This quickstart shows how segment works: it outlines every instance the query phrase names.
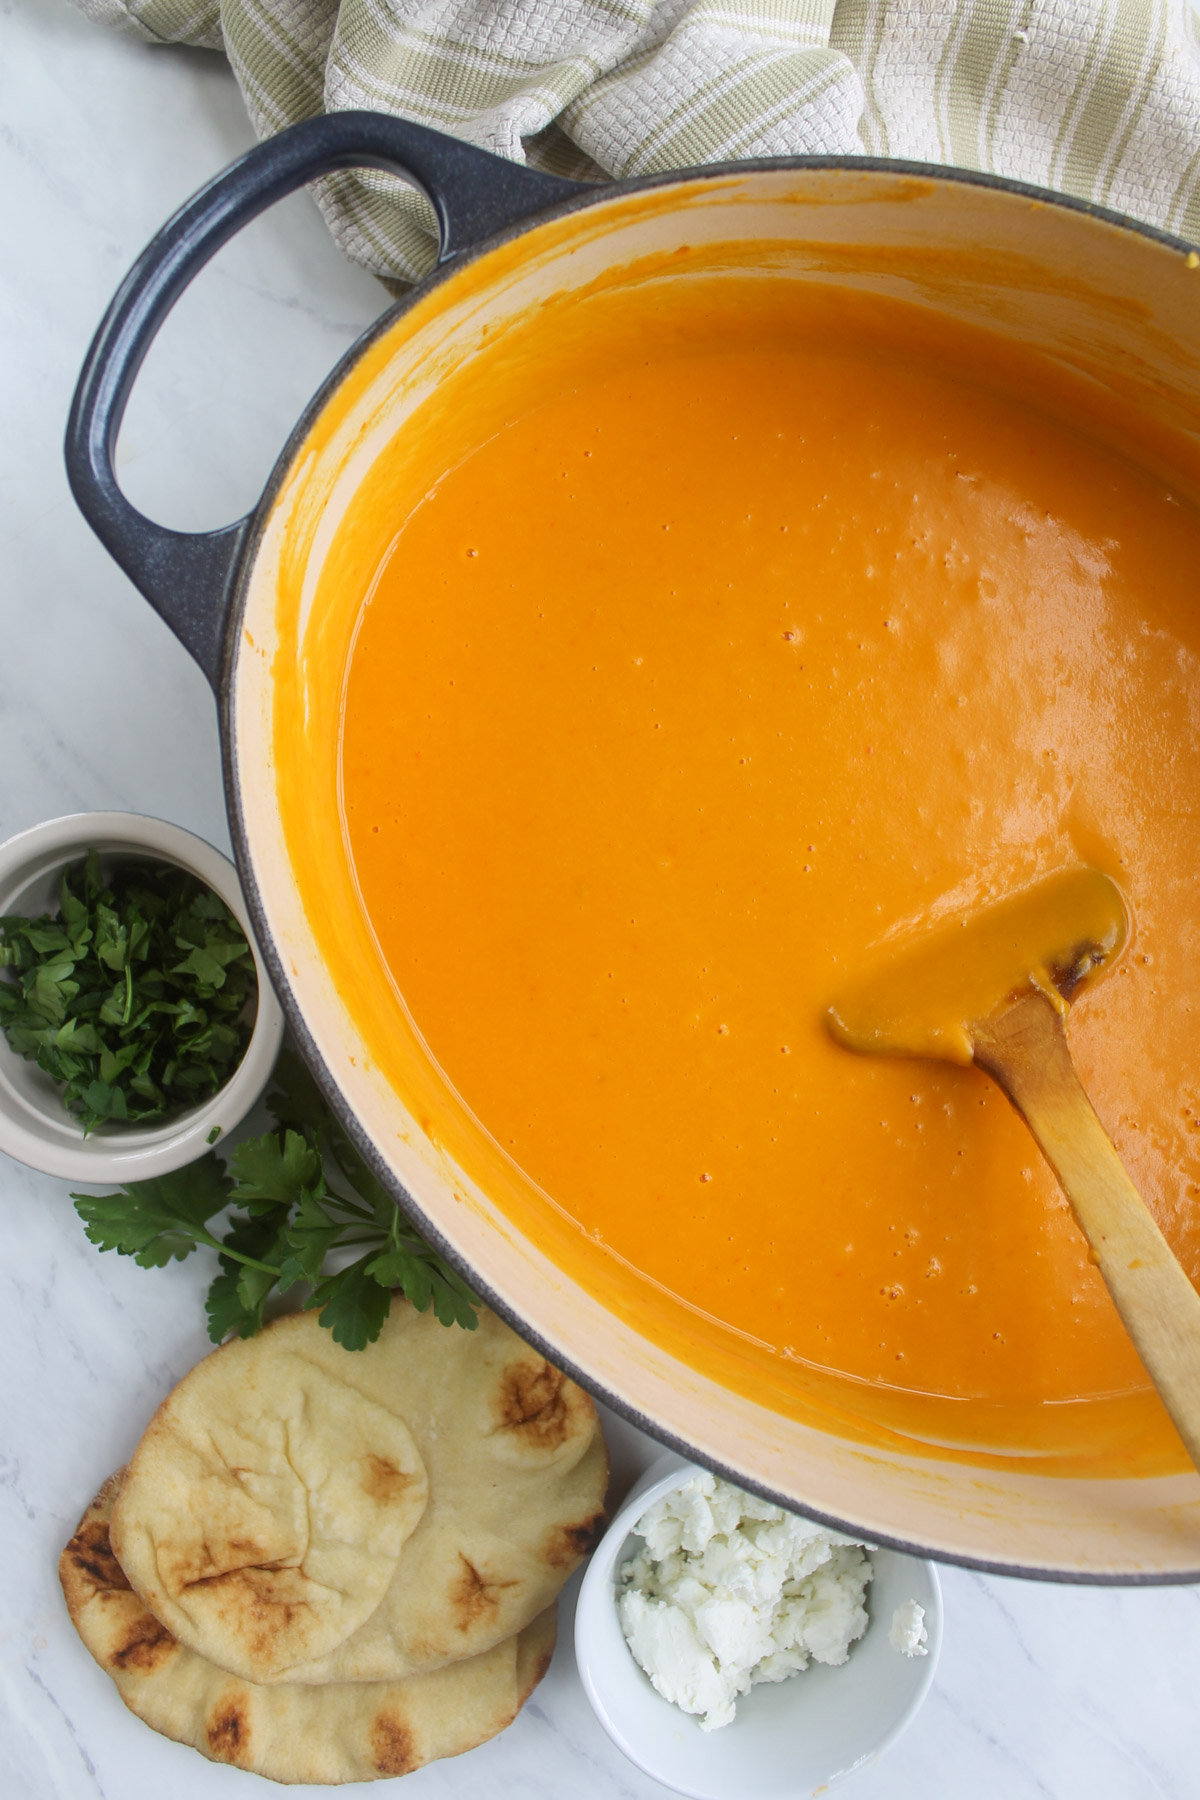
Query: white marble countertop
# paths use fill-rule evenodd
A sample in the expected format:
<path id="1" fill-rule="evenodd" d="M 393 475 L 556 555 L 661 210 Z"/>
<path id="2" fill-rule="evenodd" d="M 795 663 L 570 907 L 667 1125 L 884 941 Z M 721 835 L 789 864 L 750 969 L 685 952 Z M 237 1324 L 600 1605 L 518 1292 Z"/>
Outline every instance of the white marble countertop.
<path id="1" fill-rule="evenodd" d="M 91 535 L 70 501 L 60 442 L 72 387 L 89 338 L 126 266 L 170 210 L 252 140 L 234 82 L 218 56 L 146 47 L 89 25 L 62 0 L 0 0 L 0 367 L 3 383 L 0 675 L 0 837 L 71 809 L 124 808 L 165 816 L 227 848 L 214 705 L 202 676 Z M 54 1571 L 58 1553 L 99 1481 L 126 1458 L 159 1398 L 205 1350 L 202 1259 L 147 1273 L 87 1245 L 64 1186 L 0 1158 L 3 1426 L 0 1432 L 1 1790 L 8 1800 L 198 1800 L 251 1793 L 253 1779 L 155 1736 L 126 1711 L 67 1623 Z M 945 1646 L 935 1688 L 917 1722 L 884 1761 L 845 1783 L 846 1800 L 1193 1800 L 1200 1792 L 1195 1725 L 1200 1678 L 1200 1595 L 1194 1589 L 1092 1590 L 1003 1580 L 947 1569 Z M 222 255 L 181 304 L 149 359 L 119 449 L 130 496 L 170 525 L 223 524 L 251 504 L 290 423 L 331 362 L 383 305 L 382 290 L 341 261 L 303 196 L 272 213 Z M 515 1725 L 491 1745 L 408 1778 L 422 1800 L 649 1800 L 665 1791 L 627 1764 L 594 1721 L 572 1665 L 568 1589 L 553 1670 Z M 616 1447 L 626 1472 L 647 1462 L 653 1446 L 621 1426 Z"/>

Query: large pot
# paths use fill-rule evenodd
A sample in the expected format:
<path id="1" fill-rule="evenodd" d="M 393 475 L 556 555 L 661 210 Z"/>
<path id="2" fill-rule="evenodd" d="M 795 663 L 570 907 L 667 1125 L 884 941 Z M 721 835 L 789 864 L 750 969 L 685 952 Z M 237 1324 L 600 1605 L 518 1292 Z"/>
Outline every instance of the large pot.
<path id="1" fill-rule="evenodd" d="M 392 995 L 377 1018 L 351 1017 L 319 930 L 323 895 L 300 892 L 279 801 L 285 782 L 312 784 L 314 831 L 327 831 L 328 744 L 320 728 L 281 755 L 273 725 L 280 687 L 303 682 L 306 648 L 323 627 L 314 599 L 363 473 L 379 455 L 405 454 L 405 422 L 454 371 L 495 368 L 496 346 L 540 305 L 573 304 L 587 287 L 647 255 L 686 248 L 693 262 L 732 267 L 750 246 L 773 280 L 844 283 L 897 296 L 1015 338 L 1138 407 L 1148 427 L 1190 456 L 1200 435 L 1200 278 L 1190 246 L 1126 220 L 1048 193 L 950 170 L 860 160 L 803 159 L 735 165 L 604 187 L 580 186 L 526 170 L 421 128 L 380 115 L 352 113 L 308 122 L 251 152 L 185 206 L 151 244 L 123 284 L 91 348 L 71 413 L 66 460 L 77 501 L 100 537 L 204 669 L 219 697 L 231 827 L 244 887 L 285 1011 L 331 1099 L 385 1184 L 498 1310 L 594 1391 L 657 1437 L 768 1496 L 886 1543 L 985 1568 L 1072 1580 L 1157 1582 L 1200 1579 L 1200 1478 L 1159 1464 L 1123 1480 L 1107 1465 L 947 1450 L 932 1433 L 873 1424 L 813 1389 L 812 1404 L 783 1408 L 730 1360 L 718 1379 L 689 1367 L 687 1330 L 652 1336 L 604 1279 L 571 1280 L 555 1259 L 553 1233 L 518 1228 L 501 1172 L 473 1181 L 423 1099 L 434 1080 L 414 1033 L 403 1098 L 372 1055 L 381 1031 L 408 1029 Z M 360 339 L 303 414 L 253 515 L 221 531 L 191 536 L 156 527 L 129 507 L 117 488 L 111 454 L 131 383 L 159 324 L 192 276 L 248 219 L 315 176 L 358 166 L 406 174 L 434 202 L 443 239 L 436 273 Z M 328 836 L 330 880 L 347 880 L 339 841 Z"/>

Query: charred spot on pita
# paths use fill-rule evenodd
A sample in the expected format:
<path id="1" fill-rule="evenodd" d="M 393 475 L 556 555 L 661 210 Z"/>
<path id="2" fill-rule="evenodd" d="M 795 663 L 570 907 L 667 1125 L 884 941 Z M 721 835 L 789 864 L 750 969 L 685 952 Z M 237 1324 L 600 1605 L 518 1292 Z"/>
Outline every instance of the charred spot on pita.
<path id="1" fill-rule="evenodd" d="M 546 1553 L 548 1562 L 555 1568 L 573 1567 L 593 1550 L 604 1530 L 607 1516 L 602 1508 L 587 1519 L 576 1524 L 561 1527 L 551 1534 Z"/>
<path id="2" fill-rule="evenodd" d="M 410 1485 L 410 1476 L 398 1468 L 386 1458 L 371 1452 L 364 1460 L 365 1471 L 362 1483 L 363 1489 L 369 1497 L 384 1505 L 394 1502 Z"/>
<path id="3" fill-rule="evenodd" d="M 488 1579 L 463 1553 L 459 1552 L 461 1571 L 459 1579 L 450 1590 L 449 1599 L 460 1630 L 466 1630 L 482 1617 L 498 1610 L 500 1591 L 519 1585 L 515 1580 Z"/>
<path id="4" fill-rule="evenodd" d="M 513 1432 L 549 1451 L 563 1443 L 568 1433 L 568 1409 L 564 1393 L 566 1376 L 544 1360 L 533 1362 L 522 1360 L 511 1364 L 501 1374 L 497 1404 L 500 1428 Z"/>
<path id="5" fill-rule="evenodd" d="M 135 1624 L 123 1645 L 110 1653 L 110 1661 L 114 1667 L 124 1670 L 136 1669 L 145 1673 L 159 1666 L 173 1655 L 177 1647 L 175 1638 L 162 1624 L 149 1613 L 145 1613 Z"/>
<path id="6" fill-rule="evenodd" d="M 111 1547 L 108 1520 L 88 1519 L 78 1529 L 67 1546 L 66 1554 L 78 1571 L 94 1583 L 97 1589 L 129 1591 L 130 1585 Z"/>
<path id="7" fill-rule="evenodd" d="M 211 1755 L 216 1759 L 233 1762 L 246 1751 L 249 1741 L 249 1723 L 237 1697 L 230 1697 L 220 1703 L 208 1721 L 204 1732 Z"/>
<path id="8" fill-rule="evenodd" d="M 416 1752 L 411 1731 L 403 1721 L 393 1714 L 380 1713 L 374 1721 L 371 1731 L 371 1747 L 373 1764 L 383 1776 L 399 1776 L 410 1772 L 420 1765 L 420 1759 Z"/>

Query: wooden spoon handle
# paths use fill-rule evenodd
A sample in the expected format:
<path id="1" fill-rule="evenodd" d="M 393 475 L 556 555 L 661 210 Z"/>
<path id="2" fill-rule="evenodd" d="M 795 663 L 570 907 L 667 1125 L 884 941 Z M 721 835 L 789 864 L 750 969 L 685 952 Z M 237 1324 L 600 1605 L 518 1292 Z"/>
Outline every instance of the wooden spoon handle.
<path id="1" fill-rule="evenodd" d="M 1021 1114 L 1058 1179 L 1091 1248 L 1121 1318 L 1194 1463 L 1200 1468 L 1200 1296 L 1174 1255 L 1126 1171 L 1093 1108 L 1075 1070 L 1059 1012 L 1043 994 L 1033 992 L 1007 1010 L 971 1027 L 977 1063 L 991 1074 Z"/>

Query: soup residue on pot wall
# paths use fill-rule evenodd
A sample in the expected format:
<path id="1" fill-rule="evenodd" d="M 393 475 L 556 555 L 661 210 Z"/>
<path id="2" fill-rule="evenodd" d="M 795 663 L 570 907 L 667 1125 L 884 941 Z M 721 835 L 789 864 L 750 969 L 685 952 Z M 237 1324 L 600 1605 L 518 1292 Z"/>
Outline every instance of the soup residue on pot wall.
<path id="1" fill-rule="evenodd" d="M 1200 858 L 1200 631 L 1192 592 L 1200 557 L 1200 520 L 1181 484 L 1074 423 L 1052 380 L 977 334 L 862 295 L 781 296 L 773 283 L 692 281 L 637 286 L 562 318 L 557 355 L 510 356 L 497 392 L 461 383 L 401 465 L 382 460 L 345 526 L 337 576 L 358 611 L 343 680 L 340 774 L 345 842 L 381 963 L 448 1087 L 527 1182 L 526 1230 L 557 1230 L 555 1256 L 585 1280 L 601 1245 L 651 1324 L 681 1302 L 691 1361 L 731 1332 L 781 1393 L 788 1370 L 825 1369 L 860 1387 L 954 1406 L 955 1437 L 996 1441 L 1000 1415 L 1029 1420 L 1044 1403 L 1143 1395 L 1147 1381 L 1052 1177 L 1005 1099 L 974 1069 L 850 1059 L 823 1031 L 824 1006 L 861 954 L 885 936 L 1083 861 L 1107 870 L 1124 893 L 1135 927 L 1119 966 L 1072 1013 L 1071 1044 L 1096 1106 L 1189 1273 L 1199 1268 L 1200 1098 L 1195 1083 L 1194 873 Z"/>

